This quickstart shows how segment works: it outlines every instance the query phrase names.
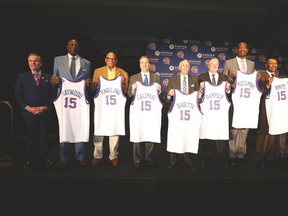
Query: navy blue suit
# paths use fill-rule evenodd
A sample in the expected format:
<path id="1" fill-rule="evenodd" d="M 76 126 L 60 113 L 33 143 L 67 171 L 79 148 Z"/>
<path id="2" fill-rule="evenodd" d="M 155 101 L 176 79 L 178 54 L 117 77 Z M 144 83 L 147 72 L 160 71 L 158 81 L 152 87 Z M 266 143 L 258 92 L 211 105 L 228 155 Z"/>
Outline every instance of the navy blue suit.
<path id="1" fill-rule="evenodd" d="M 48 128 L 51 110 L 49 109 L 38 115 L 34 115 L 26 110 L 25 109 L 26 106 L 35 107 L 42 106 L 46 106 L 49 108 L 53 108 L 53 89 L 50 83 L 51 75 L 41 72 L 40 83 L 37 87 L 33 74 L 30 70 L 29 72 L 19 74 L 15 86 L 15 98 L 20 107 L 22 115 L 24 119 L 26 125 L 28 138 L 26 148 L 26 160 L 30 161 L 39 160 L 46 160 L 48 156 L 48 147 L 47 142 L 48 132 Z"/>

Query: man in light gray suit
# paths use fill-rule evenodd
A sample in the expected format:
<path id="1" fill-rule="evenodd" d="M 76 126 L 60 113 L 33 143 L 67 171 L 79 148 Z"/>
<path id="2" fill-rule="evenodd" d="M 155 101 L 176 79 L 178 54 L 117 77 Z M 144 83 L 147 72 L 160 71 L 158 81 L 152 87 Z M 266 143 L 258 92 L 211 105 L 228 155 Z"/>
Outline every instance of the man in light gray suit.
<path id="1" fill-rule="evenodd" d="M 78 81 L 85 80 L 86 85 L 89 86 L 91 79 L 91 62 L 79 56 L 78 54 L 80 50 L 80 46 L 76 40 L 73 39 L 68 41 L 67 48 L 68 54 L 63 56 L 57 56 L 54 60 L 54 64 L 53 75 L 50 82 L 54 85 L 58 85 L 61 79 L 64 78 L 73 81 Z M 69 161 L 69 148 L 71 145 L 71 143 L 60 143 L 60 168 L 67 168 Z M 82 143 L 75 143 L 75 149 L 76 159 L 79 166 L 82 167 L 86 166 L 85 157 L 85 150 L 86 152 L 85 144 L 81 142 Z M 75 60 L 75 74 L 72 74 L 70 71 L 71 64 L 74 58 Z M 74 123 L 77 124 L 77 122 Z"/>
<path id="2" fill-rule="evenodd" d="M 131 76 L 130 79 L 128 89 L 128 96 L 131 97 L 134 95 L 137 88 L 137 84 L 136 82 L 138 81 L 145 84 L 145 77 L 148 77 L 146 85 L 151 85 L 155 83 L 155 82 L 159 84 L 157 87 L 160 95 L 161 93 L 160 76 L 155 74 L 152 74 L 149 70 L 150 63 L 149 62 L 149 57 L 147 56 L 141 56 L 139 60 L 139 65 L 141 70 L 142 71 L 138 73 Z M 145 142 L 145 153 L 144 158 L 141 149 L 140 143 L 134 143 L 133 146 L 133 161 L 136 168 L 140 167 L 143 163 L 144 161 L 150 166 L 154 166 L 154 162 L 152 158 L 152 153 L 154 145 L 154 143 L 152 142 Z"/>
<path id="3" fill-rule="evenodd" d="M 245 42 L 239 42 L 236 49 L 237 53 L 236 57 L 225 61 L 223 69 L 223 74 L 227 76 L 227 81 L 233 86 L 236 77 L 237 71 L 240 71 L 249 74 L 255 72 L 255 63 L 247 58 L 248 48 L 248 44 Z M 231 160 L 231 165 L 236 165 L 236 159 L 238 159 L 241 164 L 245 164 L 249 165 L 249 162 L 244 161 L 244 157 L 246 153 L 247 148 L 246 147 L 246 141 L 249 130 L 248 128 L 238 129 L 231 127 L 230 133 L 229 148 L 229 156 Z M 233 102 L 230 108 L 230 125 L 232 121 L 233 111 Z"/>

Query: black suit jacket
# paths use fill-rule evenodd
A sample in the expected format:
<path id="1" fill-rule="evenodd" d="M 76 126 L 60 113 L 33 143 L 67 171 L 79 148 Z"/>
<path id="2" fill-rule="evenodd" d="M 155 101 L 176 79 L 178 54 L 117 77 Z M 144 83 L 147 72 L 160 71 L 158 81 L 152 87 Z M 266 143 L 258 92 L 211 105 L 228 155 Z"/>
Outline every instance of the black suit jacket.
<path id="1" fill-rule="evenodd" d="M 25 73 L 20 73 L 17 78 L 15 86 L 15 97 L 16 101 L 19 105 L 22 111 L 25 111 L 25 107 L 28 106 L 46 106 L 50 109 L 53 105 L 53 96 L 54 90 L 51 85 L 50 82 L 51 75 L 42 72 L 40 79 L 40 82 L 38 86 L 36 84 L 32 72 L 27 72 Z"/>
<path id="2" fill-rule="evenodd" d="M 209 73 L 208 71 L 199 75 L 198 76 L 198 83 L 200 84 L 201 82 L 208 81 L 211 83 L 212 83 L 210 79 Z M 221 84 L 222 82 L 227 80 L 227 76 L 221 73 L 217 72 L 219 76 L 218 80 L 217 85 Z"/>

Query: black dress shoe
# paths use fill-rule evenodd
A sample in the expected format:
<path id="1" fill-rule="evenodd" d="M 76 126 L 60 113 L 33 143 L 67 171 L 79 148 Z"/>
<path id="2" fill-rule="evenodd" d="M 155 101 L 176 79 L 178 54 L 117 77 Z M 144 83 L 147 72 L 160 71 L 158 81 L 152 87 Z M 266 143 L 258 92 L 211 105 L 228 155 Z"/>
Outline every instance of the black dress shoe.
<path id="1" fill-rule="evenodd" d="M 150 166 L 151 167 L 155 165 L 154 161 L 153 160 L 150 160 L 146 161 L 149 167 Z"/>
<path id="2" fill-rule="evenodd" d="M 134 162 L 134 166 L 137 168 L 140 168 L 141 166 L 141 165 L 140 161 L 136 161 L 138 162 Z"/>
<path id="3" fill-rule="evenodd" d="M 25 169 L 31 168 L 32 166 L 32 165 L 31 161 L 26 161 L 23 167 Z"/>

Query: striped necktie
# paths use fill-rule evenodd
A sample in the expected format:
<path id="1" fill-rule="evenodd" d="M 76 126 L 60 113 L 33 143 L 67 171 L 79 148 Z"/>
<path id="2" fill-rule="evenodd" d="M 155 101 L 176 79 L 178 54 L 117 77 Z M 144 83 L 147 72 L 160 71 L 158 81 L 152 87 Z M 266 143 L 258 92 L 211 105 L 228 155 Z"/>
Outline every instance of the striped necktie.
<path id="1" fill-rule="evenodd" d="M 188 93 L 187 86 L 187 84 L 186 77 L 183 77 L 182 90 L 183 93 L 186 94 Z"/>

